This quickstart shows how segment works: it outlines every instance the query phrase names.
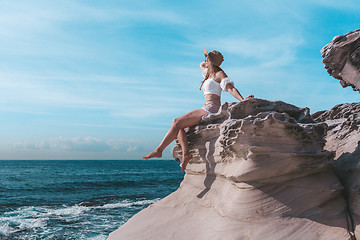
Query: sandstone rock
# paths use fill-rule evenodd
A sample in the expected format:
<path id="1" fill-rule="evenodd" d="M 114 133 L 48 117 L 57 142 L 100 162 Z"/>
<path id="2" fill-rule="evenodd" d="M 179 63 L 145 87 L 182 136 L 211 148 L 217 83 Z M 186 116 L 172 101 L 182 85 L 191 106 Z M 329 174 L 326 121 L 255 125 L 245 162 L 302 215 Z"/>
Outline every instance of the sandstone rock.
<path id="1" fill-rule="evenodd" d="M 351 103 L 349 104 L 342 104 L 338 105 L 327 111 L 316 113 L 312 115 L 315 120 L 319 122 L 325 122 L 328 126 L 328 130 L 325 138 L 326 142 L 325 149 L 331 151 L 335 151 L 336 155 L 335 159 L 338 159 L 342 154 L 354 152 L 358 146 L 358 142 L 360 139 L 360 103 Z"/>
<path id="2" fill-rule="evenodd" d="M 110 235 L 108 239 L 214 239 L 240 239 L 290 239 L 294 240 L 301 239 L 313 240 L 324 239 L 351 239 L 351 219 L 348 214 L 347 205 L 343 196 L 343 187 L 334 173 L 332 162 L 335 153 L 323 150 L 327 125 L 323 123 L 315 123 L 310 116 L 308 108 L 298 108 L 280 101 L 269 101 L 258 99 L 251 99 L 241 102 L 222 105 L 222 112 L 219 116 L 202 121 L 196 126 L 186 129 L 193 158 L 188 165 L 184 179 L 178 190 L 135 215 L 125 224 Z M 178 145 L 173 149 L 174 158 L 181 158 L 181 150 Z"/>
<path id="3" fill-rule="evenodd" d="M 329 110 L 313 115 L 317 121 L 327 123 L 329 127 L 327 134 L 325 138 L 327 142 L 324 149 L 331 151 L 335 151 L 336 155 L 334 165 L 336 169 L 336 172 L 346 189 L 346 196 L 349 206 L 350 215 L 353 221 L 353 225 L 352 227 L 355 232 L 355 236 L 360 240 L 360 198 L 359 194 L 360 184 L 360 103 L 352 103 L 348 104 L 341 104 L 336 106 Z"/>
<path id="4" fill-rule="evenodd" d="M 356 30 L 343 35 L 335 36 L 333 40 L 328 44 L 321 49 L 321 54 L 323 58 L 323 62 L 329 74 L 335 78 L 340 80 L 340 84 L 344 87 L 351 86 L 356 91 L 360 91 L 360 30 Z"/>

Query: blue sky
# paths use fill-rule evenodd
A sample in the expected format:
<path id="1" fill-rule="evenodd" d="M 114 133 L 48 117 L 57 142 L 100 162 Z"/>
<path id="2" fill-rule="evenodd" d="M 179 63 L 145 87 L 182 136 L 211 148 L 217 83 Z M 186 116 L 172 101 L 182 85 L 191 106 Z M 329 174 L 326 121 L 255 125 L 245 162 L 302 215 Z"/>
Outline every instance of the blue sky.
<path id="1" fill-rule="evenodd" d="M 110 1 L 82 1 L 78 0 L 46 1 L 0 1 L 0 159 L 139 159 L 157 146 L 175 118 L 203 105 L 203 94 L 198 90 L 202 79 L 199 64 L 203 59 L 203 48 L 220 50 L 225 58 L 222 67 L 243 95 L 253 94 L 259 98 L 284 101 L 300 107 L 309 107 L 312 112 L 328 109 L 337 104 L 348 102 L 359 102 L 360 95 L 350 88 L 342 89 L 337 80 L 329 76 L 323 66 L 320 49 L 335 36 L 360 28 L 359 1 L 312 0 L 202 1 Z M 237 101 L 229 93 L 223 93 L 222 101 Z M 163 159 L 171 159 L 171 145 L 164 152 Z"/>

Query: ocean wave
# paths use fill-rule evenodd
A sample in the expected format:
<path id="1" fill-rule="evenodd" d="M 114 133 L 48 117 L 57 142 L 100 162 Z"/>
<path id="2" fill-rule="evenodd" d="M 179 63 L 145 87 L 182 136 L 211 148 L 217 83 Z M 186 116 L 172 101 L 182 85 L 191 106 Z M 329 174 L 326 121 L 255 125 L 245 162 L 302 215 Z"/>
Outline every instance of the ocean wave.
<path id="1" fill-rule="evenodd" d="M 96 207 L 99 208 L 111 209 L 116 208 L 123 208 L 135 206 L 149 205 L 154 203 L 160 200 L 158 197 L 157 199 L 149 200 L 142 200 L 133 202 L 129 201 L 125 201 L 117 203 L 112 203 L 106 204 L 102 206 Z"/>
<path id="2" fill-rule="evenodd" d="M 36 208 L 32 207 L 27 207 L 29 208 L 24 208 L 9 212 L 4 213 L 0 218 L 0 235 L 7 236 L 13 233 L 22 232 L 26 231 L 30 229 L 39 228 L 45 227 L 49 218 L 41 213 Z"/>
<path id="3" fill-rule="evenodd" d="M 48 210 L 48 214 L 52 215 L 61 216 L 78 216 L 83 213 L 91 210 L 89 208 L 84 206 L 74 205 L 75 206 L 66 207 L 66 206 L 62 208 L 56 209 L 50 209 Z"/>
<path id="4" fill-rule="evenodd" d="M 158 198 L 149 200 L 145 199 L 131 200 L 127 199 L 117 202 L 96 205 L 96 203 L 85 202 L 90 205 L 81 206 L 81 203 L 70 206 L 28 206 L 5 212 L 0 217 L 0 236 L 12 237 L 19 233 L 23 236 L 29 236 L 35 233 L 43 236 L 48 235 L 55 230 L 52 225 L 55 221 L 57 224 L 61 223 L 62 227 L 55 231 L 61 231 L 69 225 L 76 225 L 80 228 L 85 225 L 89 227 L 94 226 L 102 226 L 103 229 L 109 227 L 118 226 L 118 224 L 109 222 L 108 217 L 109 211 L 120 208 L 130 209 L 134 207 L 144 207 L 160 200 Z M 83 238 L 79 236 L 79 239 L 104 239 L 102 235 L 97 235 L 90 237 L 88 236 Z M 105 211 L 99 211 L 100 210 L 107 210 Z"/>
<path id="5" fill-rule="evenodd" d="M 0 224 L 0 236 L 6 236 L 12 233 L 16 232 L 16 230 L 9 225 L 11 224 L 7 222 L 3 224 Z"/>

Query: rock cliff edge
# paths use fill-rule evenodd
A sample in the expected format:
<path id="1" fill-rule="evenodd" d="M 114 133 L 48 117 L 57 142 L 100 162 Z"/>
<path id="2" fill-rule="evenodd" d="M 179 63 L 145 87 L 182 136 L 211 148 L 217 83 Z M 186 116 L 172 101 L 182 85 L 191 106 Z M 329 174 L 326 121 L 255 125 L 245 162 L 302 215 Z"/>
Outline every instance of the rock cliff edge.
<path id="1" fill-rule="evenodd" d="M 128 222 L 111 234 L 108 239 L 155 239 L 224 239 L 228 240 L 233 239 L 280 239 L 335 240 L 360 238 L 359 230 L 356 226 L 360 223 L 358 202 L 359 176 L 353 173 L 359 171 L 359 162 L 354 160 L 360 151 L 358 145 L 349 147 L 342 152 L 331 145 L 328 139 L 337 139 L 338 143 L 346 141 L 346 137 L 340 138 L 337 134 L 345 133 L 350 139 L 360 132 L 352 121 L 359 116 L 354 116 L 349 120 L 350 115 L 341 114 L 336 118 L 328 112 L 323 112 L 313 115 L 317 122 L 311 117 L 307 108 L 301 108 L 279 101 L 270 101 L 259 99 L 250 99 L 242 102 L 223 104 L 221 114 L 201 122 L 197 125 L 186 130 L 193 159 L 189 162 L 184 179 L 176 191 L 133 216 Z M 173 151 L 174 158 L 181 158 L 181 149 L 178 144 Z M 334 164 L 337 160 L 343 164 Z M 346 171 L 352 172 L 351 177 Z"/>

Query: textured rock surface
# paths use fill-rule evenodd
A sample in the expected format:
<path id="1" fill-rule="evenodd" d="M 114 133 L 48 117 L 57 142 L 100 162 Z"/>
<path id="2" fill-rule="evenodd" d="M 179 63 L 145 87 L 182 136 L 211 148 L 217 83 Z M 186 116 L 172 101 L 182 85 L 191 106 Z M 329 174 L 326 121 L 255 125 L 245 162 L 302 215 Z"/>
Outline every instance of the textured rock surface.
<path id="1" fill-rule="evenodd" d="M 329 74 L 335 78 L 340 80 L 340 84 L 344 87 L 351 86 L 356 91 L 360 91 L 360 30 L 356 30 L 343 35 L 335 36 L 333 40 L 328 44 L 321 49 L 321 54 L 323 58 L 323 62 Z"/>
<path id="2" fill-rule="evenodd" d="M 332 162 L 334 156 L 333 152 L 323 151 L 324 141 L 327 125 L 323 123 L 314 123 L 307 108 L 302 109 L 279 101 L 274 102 L 258 99 L 251 99 L 238 103 L 223 104 L 221 114 L 187 130 L 191 151 L 193 158 L 189 164 L 183 181 L 177 191 L 138 213 L 119 229 L 109 235 L 109 239 L 262 239 L 317 239 L 350 239 L 351 222 L 343 195 L 343 187 L 334 173 Z M 181 158 L 181 149 L 177 146 L 173 150 L 175 158 Z"/>
<path id="3" fill-rule="evenodd" d="M 318 121 L 327 123 L 329 127 L 326 137 L 327 142 L 324 149 L 331 151 L 336 151 L 336 160 L 334 163 L 337 174 L 346 188 L 346 195 L 349 205 L 349 209 L 353 222 L 353 227 L 355 230 L 355 235 L 357 239 L 360 239 L 360 198 L 359 194 L 360 190 L 360 103 L 352 103 L 348 104 L 344 104 L 338 105 L 327 111 L 314 114 L 314 118 Z"/>

